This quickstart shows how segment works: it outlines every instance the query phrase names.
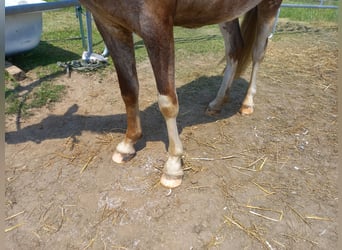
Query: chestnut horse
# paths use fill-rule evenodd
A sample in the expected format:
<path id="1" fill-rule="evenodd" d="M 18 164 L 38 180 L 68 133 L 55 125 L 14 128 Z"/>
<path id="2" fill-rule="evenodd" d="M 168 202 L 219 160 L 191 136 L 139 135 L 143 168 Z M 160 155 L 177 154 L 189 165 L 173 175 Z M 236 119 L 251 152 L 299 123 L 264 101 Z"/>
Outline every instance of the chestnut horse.
<path id="1" fill-rule="evenodd" d="M 161 184 L 166 187 L 173 188 L 181 184 L 183 175 L 182 164 L 183 147 L 179 137 L 176 121 L 179 108 L 175 84 L 175 64 L 173 26 L 180 26 L 190 28 L 194 28 L 212 24 L 218 24 L 225 40 L 226 66 L 222 83 L 215 99 L 208 105 L 207 113 L 212 114 L 220 111 L 223 104 L 228 100 L 230 87 L 233 81 L 242 71 L 251 57 L 252 59 L 252 71 L 247 93 L 240 110 L 241 114 L 251 114 L 253 110 L 253 97 L 256 91 L 256 74 L 265 52 L 268 37 L 272 29 L 277 12 L 283 0 L 79 0 L 90 11 L 114 62 L 117 74 L 122 97 L 125 104 L 127 117 L 127 130 L 124 140 L 118 144 L 112 158 L 117 163 L 128 161 L 135 155 L 134 145 L 142 135 L 138 102 L 139 88 L 134 51 L 133 33 L 139 35 L 144 41 L 153 70 L 157 86 L 159 108 L 166 122 L 169 141 L 168 158 L 165 164 L 161 178 Z M 245 15 L 241 28 L 238 19 L 241 15 Z"/>

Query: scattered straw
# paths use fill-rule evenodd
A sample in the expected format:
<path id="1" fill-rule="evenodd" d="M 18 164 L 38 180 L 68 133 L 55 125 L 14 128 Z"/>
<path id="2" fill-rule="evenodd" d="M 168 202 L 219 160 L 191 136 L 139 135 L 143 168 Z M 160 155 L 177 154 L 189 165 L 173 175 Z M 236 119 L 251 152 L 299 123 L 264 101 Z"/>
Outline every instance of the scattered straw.
<path id="1" fill-rule="evenodd" d="M 62 158 L 70 160 L 71 162 L 75 160 L 77 157 L 78 156 L 70 155 L 66 155 L 58 152 L 54 153 L 58 156 L 62 157 Z"/>
<path id="2" fill-rule="evenodd" d="M 255 172 L 259 172 L 262 171 L 263 168 L 267 159 L 267 157 L 264 158 L 262 157 L 258 159 L 250 164 L 247 167 L 233 166 L 230 167 L 235 168 L 239 170 L 243 170 Z M 258 165 L 256 164 L 260 161 L 263 160 L 260 165 Z"/>
<path id="3" fill-rule="evenodd" d="M 300 219 L 306 224 L 310 226 L 310 225 L 304 217 L 305 216 L 303 216 L 297 211 L 292 207 L 291 206 L 287 204 L 287 205 Z"/>
<path id="4" fill-rule="evenodd" d="M 334 221 L 330 218 L 324 217 L 315 216 L 313 215 L 311 216 L 305 216 L 306 219 L 320 220 L 323 221 Z"/>
<path id="5" fill-rule="evenodd" d="M 101 136 L 97 136 L 96 139 L 97 139 L 96 143 L 98 144 L 107 145 L 111 145 L 115 140 L 115 139 L 112 133 L 105 133 L 105 135 Z"/>
<path id="6" fill-rule="evenodd" d="M 249 210 L 250 213 L 263 218 L 266 219 L 276 222 L 277 222 L 281 221 L 279 219 L 275 219 L 264 215 L 258 213 L 251 210 L 250 212 Z"/>
<path id="7" fill-rule="evenodd" d="M 253 184 L 257 186 L 257 187 L 268 195 L 275 194 L 275 192 L 272 192 L 263 187 L 259 184 L 255 183 L 257 182 L 252 182 Z"/>
<path id="8" fill-rule="evenodd" d="M 55 226 L 46 224 L 41 228 L 48 232 L 53 232 L 54 233 L 58 231 L 56 230 L 58 230 Z"/>
<path id="9" fill-rule="evenodd" d="M 292 238 L 295 242 L 297 238 L 298 239 L 299 239 L 310 243 L 314 245 L 318 245 L 318 242 L 313 241 L 298 235 L 293 235 L 283 234 L 283 236 L 290 238 Z"/>
<path id="10" fill-rule="evenodd" d="M 268 246 L 265 239 L 261 237 L 257 230 L 251 230 L 241 224 L 241 223 L 234 219 L 224 215 L 225 221 L 225 222 L 229 222 L 237 227 L 247 234 L 249 236 L 250 236 L 258 241 L 266 248 L 268 248 Z"/>
<path id="11" fill-rule="evenodd" d="M 89 241 L 88 245 L 83 248 L 83 250 L 87 249 L 91 247 L 95 241 L 95 238 L 93 238 Z"/>
<path id="12" fill-rule="evenodd" d="M 196 157 L 188 158 L 191 160 L 199 160 L 208 161 L 223 160 L 235 158 L 237 157 L 234 155 L 230 155 L 232 156 L 225 156 L 217 158 L 212 158 L 200 157 Z"/>
<path id="13" fill-rule="evenodd" d="M 278 218 L 274 218 L 267 216 L 264 215 L 256 212 L 252 210 L 249 211 L 250 213 L 263 218 L 266 219 L 277 222 L 280 222 L 282 220 L 283 216 L 283 212 L 282 210 L 278 210 L 267 208 L 260 207 L 248 205 L 245 205 L 245 207 L 256 210 L 269 212 L 274 213 L 279 215 L 279 217 Z"/>
<path id="14" fill-rule="evenodd" d="M 127 250 L 128 248 L 121 246 L 115 246 L 115 245 L 111 247 L 114 249 L 123 250 Z"/>
<path id="15" fill-rule="evenodd" d="M 23 214 L 25 211 L 24 210 L 18 213 L 13 215 L 6 218 L 5 217 L 5 221 L 12 219 L 19 215 Z"/>
<path id="16" fill-rule="evenodd" d="M 36 232 L 32 231 L 34 232 L 32 232 L 40 241 L 41 239 L 40 235 Z"/>
<path id="17" fill-rule="evenodd" d="M 183 171 L 193 171 L 195 173 L 202 172 L 205 168 L 201 166 L 197 166 L 192 163 L 185 158 L 183 158 L 184 166 Z"/>
<path id="18" fill-rule="evenodd" d="M 89 165 L 93 160 L 94 158 L 95 160 L 96 155 L 93 155 L 89 157 L 86 163 L 80 171 L 80 173 L 81 175 L 84 171 Z"/>
<path id="19" fill-rule="evenodd" d="M 273 239 L 271 240 L 280 246 L 286 249 L 286 246 L 282 243 L 281 243 L 278 241 Z"/>
<path id="20" fill-rule="evenodd" d="M 5 232 L 6 233 L 11 231 L 22 226 L 23 224 L 24 226 L 24 223 L 20 223 L 4 230 Z"/>
<path id="21" fill-rule="evenodd" d="M 186 189 L 186 190 L 201 189 L 211 188 L 209 187 L 211 186 L 192 186 L 187 188 Z"/>

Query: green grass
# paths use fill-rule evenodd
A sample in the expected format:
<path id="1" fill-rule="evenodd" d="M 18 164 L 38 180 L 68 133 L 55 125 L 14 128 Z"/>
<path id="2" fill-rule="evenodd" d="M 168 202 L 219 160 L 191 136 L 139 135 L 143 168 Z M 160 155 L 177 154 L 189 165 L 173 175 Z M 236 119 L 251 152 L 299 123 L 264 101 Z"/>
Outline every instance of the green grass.
<path id="1" fill-rule="evenodd" d="M 34 78 L 43 79 L 40 84 L 33 87 L 29 93 L 22 95 L 20 92 L 19 84 L 7 75 L 5 80 L 6 106 L 6 113 L 28 113 L 30 108 L 43 106 L 53 102 L 58 101 L 60 94 L 64 91 L 62 86 L 56 86 L 52 83 L 53 78 L 64 73 L 65 70 L 56 65 L 58 61 L 63 62 L 80 59 L 83 51 L 87 50 L 82 45 L 79 22 L 74 7 L 59 10 L 43 12 L 43 29 L 41 41 L 36 48 L 28 52 L 8 58 L 13 64 L 30 73 Z M 212 53 L 223 54 L 224 48 L 224 43 L 217 25 L 211 25 L 196 29 L 188 29 L 175 27 L 174 31 L 176 60 L 197 55 L 209 55 Z M 280 18 L 284 18 L 294 21 L 298 21 L 319 24 L 332 23 L 337 24 L 337 16 L 338 10 L 330 9 L 281 8 Z M 143 41 L 138 36 L 134 36 L 137 64 L 148 59 L 146 50 Z M 104 44 L 102 38 L 93 23 L 93 52 L 101 54 L 104 48 Z M 285 1 L 282 3 L 290 3 L 319 4 L 318 0 L 304 0 L 300 1 Z M 109 61 L 111 65 L 105 69 L 100 71 L 102 75 L 110 74 L 113 70 L 113 66 L 110 59 Z M 338 1 L 325 1 L 325 5 L 337 5 Z M 84 32 L 86 36 L 85 17 L 83 16 Z"/>
<path id="2" fill-rule="evenodd" d="M 298 8 L 294 8 L 282 7 L 280 14 L 280 18 L 286 18 L 293 21 L 301 21 L 306 22 L 321 23 L 332 22 L 337 23 L 338 17 L 338 9 L 330 9 Z M 317 0 L 316 1 L 310 0 L 304 0 L 300 1 L 283 1 L 283 4 L 296 4 L 315 5 L 319 5 L 321 1 Z M 334 0 L 331 1 L 328 0 L 324 1 L 324 5 L 331 5 L 338 6 L 338 1 Z"/>
<path id="3" fill-rule="evenodd" d="M 65 91 L 65 85 L 56 85 L 49 81 L 38 81 L 35 88 L 29 88 L 21 87 L 18 82 L 6 73 L 5 76 L 6 85 L 5 86 L 5 114 L 19 114 L 22 116 L 26 116 L 30 114 L 29 110 L 33 108 L 39 108 L 59 101 Z"/>

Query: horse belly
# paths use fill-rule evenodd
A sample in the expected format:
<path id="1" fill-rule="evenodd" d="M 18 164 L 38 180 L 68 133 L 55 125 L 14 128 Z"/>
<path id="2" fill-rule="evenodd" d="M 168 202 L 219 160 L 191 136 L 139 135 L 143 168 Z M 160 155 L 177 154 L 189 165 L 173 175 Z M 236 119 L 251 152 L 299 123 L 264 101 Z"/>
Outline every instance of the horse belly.
<path id="1" fill-rule="evenodd" d="M 234 19 L 244 14 L 251 9 L 257 5 L 263 0 L 249 0 L 245 1 L 237 0 L 178 0 L 174 17 L 174 25 L 192 28 L 196 27 L 200 27 L 205 25 L 216 24 L 225 21 L 229 21 Z"/>

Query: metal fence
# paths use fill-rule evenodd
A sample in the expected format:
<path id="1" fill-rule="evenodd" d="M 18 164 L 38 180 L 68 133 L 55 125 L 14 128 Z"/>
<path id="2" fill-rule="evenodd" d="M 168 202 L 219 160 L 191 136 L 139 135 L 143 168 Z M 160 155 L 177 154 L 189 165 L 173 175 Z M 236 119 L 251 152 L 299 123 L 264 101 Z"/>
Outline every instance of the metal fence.
<path id="1" fill-rule="evenodd" d="M 331 9 L 337 9 L 338 7 L 338 0 L 315 0 L 317 1 L 309 0 L 304 0 L 300 1 L 283 1 L 282 6 L 281 4 L 282 7 L 297 8 L 312 8 Z"/>

